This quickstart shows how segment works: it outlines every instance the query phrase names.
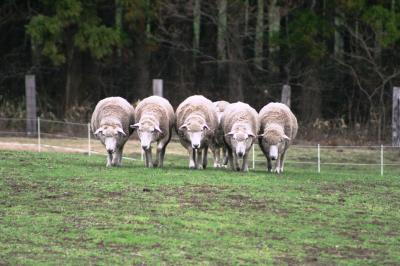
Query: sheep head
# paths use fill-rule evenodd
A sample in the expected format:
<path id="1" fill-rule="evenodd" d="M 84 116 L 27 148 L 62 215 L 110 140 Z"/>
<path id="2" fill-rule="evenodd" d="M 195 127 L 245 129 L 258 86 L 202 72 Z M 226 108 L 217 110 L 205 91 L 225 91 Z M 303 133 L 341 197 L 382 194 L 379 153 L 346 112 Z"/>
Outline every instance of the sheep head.
<path id="1" fill-rule="evenodd" d="M 230 138 L 231 146 L 232 144 L 232 149 L 236 154 L 239 158 L 242 158 L 250 148 L 254 141 L 255 135 L 250 128 L 250 126 L 246 124 L 234 124 L 230 132 L 225 135 L 226 137 Z"/>
<path id="2" fill-rule="evenodd" d="M 284 132 L 283 127 L 279 125 L 271 125 L 268 127 L 266 127 L 263 134 L 258 137 L 262 137 L 262 142 L 269 152 L 269 157 L 273 160 L 277 159 L 279 154 L 281 154 L 285 148 L 287 143 L 290 139 Z"/>
<path id="3" fill-rule="evenodd" d="M 132 127 L 130 128 L 136 129 L 141 143 L 141 145 L 144 150 L 148 150 L 150 147 L 152 142 L 156 141 L 159 137 L 159 136 L 162 132 L 158 124 L 157 124 L 152 121 L 142 121 L 140 122 L 129 126 Z"/>
<path id="4" fill-rule="evenodd" d="M 108 153 L 110 154 L 115 153 L 117 146 L 117 145 L 120 141 L 120 139 L 126 136 L 126 133 L 125 133 L 120 125 L 110 125 L 104 124 L 99 127 L 94 133 L 94 135 L 100 139 L 105 146 Z"/>
<path id="5" fill-rule="evenodd" d="M 209 127 L 204 120 L 205 119 L 187 119 L 184 124 L 179 127 L 179 131 L 181 131 L 191 143 L 192 148 L 195 149 L 201 148 L 202 145 L 204 141 L 206 135 L 206 131 L 210 129 Z"/>

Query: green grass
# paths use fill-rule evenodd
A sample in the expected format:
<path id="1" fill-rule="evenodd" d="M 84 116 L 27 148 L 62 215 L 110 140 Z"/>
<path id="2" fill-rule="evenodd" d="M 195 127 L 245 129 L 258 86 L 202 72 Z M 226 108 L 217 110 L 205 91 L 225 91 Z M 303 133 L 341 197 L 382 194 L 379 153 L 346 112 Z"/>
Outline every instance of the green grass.
<path id="1" fill-rule="evenodd" d="M 381 177 L 377 173 L 366 170 L 349 171 L 325 167 L 320 175 L 315 173 L 315 169 L 288 164 L 284 175 L 268 174 L 261 170 L 245 174 L 222 170 L 208 169 L 204 171 L 188 170 L 186 158 L 167 156 L 166 167 L 162 169 L 144 169 L 141 162 L 125 161 L 123 168 L 105 168 L 105 157 L 64 154 L 0 151 L 0 264 L 54 265 L 65 264 L 83 265 L 92 264 L 146 264 L 150 265 L 227 264 L 316 264 L 323 265 L 342 264 L 365 265 L 400 264 L 400 177 L 394 172 Z"/>

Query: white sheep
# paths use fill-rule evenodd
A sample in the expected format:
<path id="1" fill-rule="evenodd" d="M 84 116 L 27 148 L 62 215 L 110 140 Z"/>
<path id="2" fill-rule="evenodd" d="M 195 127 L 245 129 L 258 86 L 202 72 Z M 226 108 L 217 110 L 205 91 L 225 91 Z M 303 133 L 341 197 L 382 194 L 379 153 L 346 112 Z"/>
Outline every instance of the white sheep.
<path id="1" fill-rule="evenodd" d="M 261 109 L 259 115 L 260 129 L 259 144 L 267 160 L 267 170 L 272 171 L 272 165 L 271 160 L 277 160 L 273 171 L 278 173 L 283 172 L 285 154 L 289 146 L 296 136 L 298 129 L 297 119 L 288 107 L 281 103 L 269 103 Z"/>
<path id="2" fill-rule="evenodd" d="M 220 167 L 227 164 L 228 159 L 228 155 L 226 147 L 224 141 L 224 135 L 222 127 L 221 120 L 223 114 L 226 108 L 229 104 L 229 102 L 221 100 L 221 101 L 212 102 L 216 108 L 217 115 L 218 121 L 218 127 L 215 134 L 214 139 L 210 144 L 210 148 L 213 154 L 214 162 L 214 167 Z M 222 151 L 223 158 L 221 161 L 221 149 Z"/>
<path id="3" fill-rule="evenodd" d="M 148 167 L 163 167 L 163 163 L 165 154 L 166 147 L 171 139 L 172 131 L 171 131 L 175 121 L 174 111 L 169 101 L 164 98 L 157 96 L 150 96 L 150 97 L 143 99 L 137 106 L 135 110 L 135 117 L 136 123 L 130 127 L 136 129 L 141 143 L 142 148 L 145 153 L 145 166 Z M 151 147 L 151 142 L 157 142 L 156 160 L 153 165 Z"/>
<path id="4" fill-rule="evenodd" d="M 226 109 L 222 118 L 222 124 L 225 135 L 224 136 L 225 142 L 227 145 L 229 160 L 232 170 L 243 171 L 248 171 L 248 158 L 249 152 L 255 140 L 259 130 L 258 115 L 255 109 L 247 104 L 241 102 L 237 102 L 229 105 Z M 242 165 L 240 168 L 238 159 L 243 159 Z"/>
<path id="5" fill-rule="evenodd" d="M 107 166 L 120 166 L 121 162 L 123 149 L 126 142 L 133 131 L 129 127 L 134 121 L 134 108 L 124 99 L 120 97 L 109 97 L 98 102 L 92 115 L 91 122 L 91 128 L 94 135 L 99 138 L 101 142 L 105 147 L 108 153 L 107 160 Z"/>
<path id="6" fill-rule="evenodd" d="M 181 143 L 187 150 L 189 154 L 189 168 L 195 168 L 197 169 L 206 168 L 207 164 L 207 155 L 208 147 L 213 139 L 218 125 L 218 120 L 215 108 L 211 101 L 200 95 L 195 95 L 189 97 L 179 105 L 176 111 L 176 129 Z M 202 166 L 200 164 L 202 160 Z"/>

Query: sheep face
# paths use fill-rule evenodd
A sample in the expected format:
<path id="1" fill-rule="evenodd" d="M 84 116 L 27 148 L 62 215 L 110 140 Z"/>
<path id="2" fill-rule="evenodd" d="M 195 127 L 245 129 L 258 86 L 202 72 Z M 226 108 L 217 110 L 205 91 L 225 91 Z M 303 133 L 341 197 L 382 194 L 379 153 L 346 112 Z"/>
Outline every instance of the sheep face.
<path id="1" fill-rule="evenodd" d="M 190 142 L 193 149 L 197 149 L 201 148 L 205 138 L 206 132 L 209 128 L 207 124 L 195 121 L 191 121 L 193 122 L 188 122 L 182 125 L 178 130 L 183 131 L 183 132 L 186 137 Z"/>
<path id="2" fill-rule="evenodd" d="M 286 146 L 286 143 L 291 139 L 282 132 L 280 132 L 276 130 L 270 130 L 261 135 L 262 139 L 263 146 L 265 146 L 269 152 L 269 156 L 272 160 L 276 160 L 277 159 L 279 154 L 282 154 Z"/>
<path id="3" fill-rule="evenodd" d="M 115 153 L 117 148 L 117 144 L 120 143 L 120 139 L 122 139 L 126 135 L 123 130 L 120 126 L 110 125 L 103 125 L 99 129 L 98 128 L 94 134 L 98 137 L 105 146 L 106 149 L 109 154 Z"/>
<path id="4" fill-rule="evenodd" d="M 159 136 L 162 132 L 158 125 L 154 125 L 156 124 L 149 122 L 145 121 L 147 122 L 137 123 L 135 124 L 130 126 L 131 128 L 136 129 L 140 140 L 141 145 L 144 150 L 148 150 L 150 147 L 152 142 L 157 141 L 158 138 L 159 140 Z"/>
<path id="5" fill-rule="evenodd" d="M 227 134 L 226 135 L 231 138 L 230 139 L 232 150 L 235 151 L 236 155 L 240 158 L 242 158 L 250 148 L 253 143 L 254 139 L 254 134 L 250 132 L 245 128 L 238 128 L 235 130 L 233 130 Z"/>
<path id="6" fill-rule="evenodd" d="M 224 112 L 222 112 L 218 107 L 217 110 L 216 114 L 217 113 L 218 124 L 222 123 L 221 122 L 222 117 Z"/>

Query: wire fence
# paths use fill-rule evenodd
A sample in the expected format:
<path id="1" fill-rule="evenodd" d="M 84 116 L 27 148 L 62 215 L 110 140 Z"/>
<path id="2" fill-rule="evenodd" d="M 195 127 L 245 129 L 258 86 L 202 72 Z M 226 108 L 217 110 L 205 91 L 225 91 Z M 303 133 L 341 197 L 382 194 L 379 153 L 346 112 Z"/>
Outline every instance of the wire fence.
<path id="1" fill-rule="evenodd" d="M 17 118 L 0 118 L 0 144 L 2 148 L 41 151 L 75 152 L 80 153 L 84 153 L 90 156 L 94 154 L 106 155 L 104 148 L 99 141 L 95 139 L 90 129 L 90 123 L 80 123 L 52 120 L 37 118 L 37 132 L 27 133 L 26 129 L 27 119 Z M 329 146 L 317 144 L 313 145 L 292 145 L 287 153 L 285 165 L 295 165 L 296 167 L 309 168 L 313 169 L 319 173 L 325 169 L 333 169 L 360 170 L 377 173 L 383 176 L 386 173 L 400 176 L 400 148 L 387 145 L 359 146 Z M 143 155 L 135 133 L 125 147 L 124 152 L 126 160 L 143 160 Z M 251 157 L 251 169 L 266 169 L 266 162 L 265 158 L 257 144 L 253 145 Z M 182 155 L 187 155 L 186 151 L 180 144 L 176 136 L 174 136 L 167 149 L 167 154 Z M 211 156 L 208 157 L 212 160 Z"/>

